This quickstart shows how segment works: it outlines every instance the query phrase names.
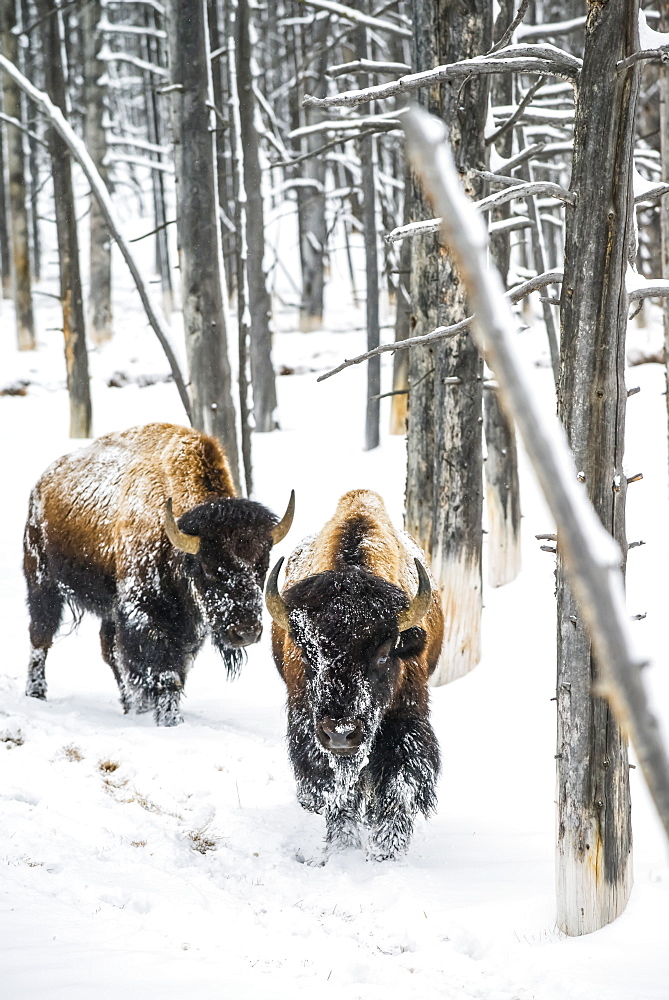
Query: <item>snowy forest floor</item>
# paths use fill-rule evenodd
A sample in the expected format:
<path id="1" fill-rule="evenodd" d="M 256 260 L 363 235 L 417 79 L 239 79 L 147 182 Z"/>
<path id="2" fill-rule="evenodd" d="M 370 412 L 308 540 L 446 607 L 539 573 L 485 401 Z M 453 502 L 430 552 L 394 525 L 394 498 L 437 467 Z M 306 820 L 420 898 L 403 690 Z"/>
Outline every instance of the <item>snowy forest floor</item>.
<path id="1" fill-rule="evenodd" d="M 666 1000 L 669 987 L 669 871 L 666 845 L 638 769 L 632 771 L 635 883 L 628 909 L 615 923 L 585 938 L 568 939 L 556 930 L 553 880 L 555 711 L 553 557 L 540 551 L 533 535 L 553 529 L 526 462 L 522 465 L 523 571 L 513 585 L 484 592 L 483 661 L 469 676 L 432 692 L 433 719 L 444 757 L 437 816 L 421 824 L 404 860 L 370 865 L 355 850 L 335 857 L 323 868 L 299 862 L 319 855 L 324 831 L 322 818 L 302 811 L 296 800 L 285 745 L 284 690 L 271 660 L 267 627 L 237 682 L 227 682 L 215 653 L 206 646 L 188 679 L 182 727 L 160 731 L 148 717 L 122 716 L 113 676 L 100 657 L 96 622 L 87 618 L 73 635 L 66 623 L 47 661 L 48 702 L 23 697 L 28 644 L 20 543 L 29 489 L 49 462 L 79 444 L 67 438 L 67 399 L 56 301 L 39 297 L 39 352 L 19 355 L 14 350 L 11 306 L 1 303 L 0 389 L 17 379 L 27 380 L 26 396 L 0 398 L 0 463 L 4 471 L 0 502 L 0 865 L 0 996 L 5 1000 L 110 1000 L 139 995 L 146 1000 L 342 997 L 352 1000 L 579 1000 Z M 276 554 L 280 556 L 331 515 L 338 497 L 349 488 L 368 487 L 381 491 L 396 522 L 401 525 L 405 467 L 404 440 L 386 435 L 388 401 L 383 401 L 383 447 L 369 454 L 362 451 L 365 371 L 362 365 L 318 386 L 313 372 L 365 348 L 362 312 L 329 310 L 330 333 L 291 333 L 294 311 L 279 312 L 274 361 L 299 373 L 278 378 L 280 432 L 254 437 L 255 497 L 280 512 L 293 486 L 297 495 L 296 523 Z M 669 729 L 669 674 L 666 650 L 669 563 L 665 401 L 661 366 L 646 365 L 630 371 L 627 384 L 642 386 L 628 405 L 627 472 L 645 474 L 629 491 L 628 538 L 647 542 L 629 553 L 629 614 L 648 613 L 634 628 L 653 665 L 646 671 L 655 707 Z M 91 355 L 95 434 L 154 420 L 184 421 L 174 385 L 107 387 L 112 373 L 159 374 L 168 370 L 128 286 L 116 301 L 116 339 Z M 536 376 L 550 407 L 550 378 L 539 324 L 520 334 L 529 352 L 545 361 Z M 389 389 L 391 363 L 385 359 L 384 392 Z M 654 335 L 631 326 L 637 342 Z"/>

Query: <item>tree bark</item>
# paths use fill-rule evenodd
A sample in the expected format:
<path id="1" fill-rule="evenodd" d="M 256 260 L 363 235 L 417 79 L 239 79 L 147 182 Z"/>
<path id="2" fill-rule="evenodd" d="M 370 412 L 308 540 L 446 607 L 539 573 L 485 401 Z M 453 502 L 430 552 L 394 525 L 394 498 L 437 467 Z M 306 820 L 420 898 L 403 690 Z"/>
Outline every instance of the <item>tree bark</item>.
<path id="1" fill-rule="evenodd" d="M 184 326 L 190 375 L 193 425 L 197 428 L 219 438 L 225 447 L 235 484 L 239 486 L 239 467 L 236 424 L 227 338 L 227 314 L 224 297 L 225 280 L 221 253 L 211 111 L 212 95 L 207 22 L 204 0 L 170 0 L 168 29 L 171 77 L 175 89 L 172 96 L 180 272 Z"/>
<path id="2" fill-rule="evenodd" d="M 488 581 L 491 587 L 498 587 L 513 581 L 519 573 L 521 566 L 520 525 L 520 505 L 516 441 L 514 424 L 506 415 L 499 402 L 497 389 L 489 388 L 484 392 L 484 424 L 487 456 L 485 461 L 486 503 L 488 514 Z"/>
<path id="3" fill-rule="evenodd" d="M 431 533 L 429 549 L 432 572 L 441 590 L 445 619 L 445 633 L 440 666 L 432 679 L 436 685 L 455 679 L 472 669 L 480 659 L 482 502 L 482 362 L 468 331 L 433 347 L 434 388 L 415 397 L 416 376 L 428 378 L 413 370 L 410 379 L 408 454 L 411 468 L 413 448 L 426 457 L 425 472 L 431 476 Z M 473 0 L 464 11 L 456 0 L 416 0 L 414 33 L 418 40 L 416 70 L 427 68 L 426 57 L 435 59 L 430 65 L 454 62 L 487 52 L 492 42 L 492 4 L 487 0 Z M 483 187 L 471 169 L 485 166 L 484 124 L 487 112 L 488 81 L 480 77 L 464 82 L 444 82 L 437 96 L 440 116 L 446 122 L 457 165 L 469 196 L 480 199 Z M 454 324 L 468 315 L 464 286 L 446 247 L 441 247 L 422 275 L 430 249 L 424 240 L 413 260 L 417 275 L 412 280 L 412 305 L 419 311 L 429 297 L 438 303 L 435 326 Z M 423 477 L 407 481 L 407 511 L 417 505 L 409 494 L 425 490 Z M 430 422 L 434 424 L 434 443 L 430 455 L 430 440 L 417 441 Z M 435 39 L 436 51 L 428 52 L 424 34 Z M 417 537 L 425 545 L 427 531 Z M 422 332 L 417 321 L 415 334 Z"/>
<path id="4" fill-rule="evenodd" d="M 660 129 L 660 141 L 662 180 L 669 183 L 669 68 L 662 64 L 659 71 Z M 661 243 L 661 276 L 669 280 L 669 195 L 665 195 L 659 202 Z M 664 299 L 663 308 L 663 319 L 665 366 L 667 419 L 669 424 L 669 299 Z M 669 32 L 669 0 L 662 0 L 660 7 L 661 14 L 660 31 Z"/>
<path id="5" fill-rule="evenodd" d="M 314 156 L 304 162 L 301 168 L 301 177 L 312 181 L 312 186 L 302 190 L 298 188 L 298 211 L 300 215 L 300 252 L 302 272 L 302 291 L 300 309 L 300 331 L 305 332 L 321 329 L 323 322 L 324 294 L 324 261 L 327 235 L 325 187 L 326 175 L 326 160 L 324 156 Z M 326 73 L 329 51 L 326 42 L 330 23 L 329 18 L 322 18 L 312 22 L 309 29 L 310 49 L 313 54 L 313 89 L 316 96 L 325 96 L 327 89 Z M 305 125 L 316 124 L 326 116 L 317 109 L 305 109 Z M 306 151 L 314 151 L 323 140 L 315 134 L 306 136 L 302 142 Z"/>
<path id="6" fill-rule="evenodd" d="M 396 295 L 395 341 L 405 340 L 412 335 L 411 281 L 411 240 L 402 240 L 399 256 L 398 277 Z M 397 351 L 393 357 L 393 392 L 397 394 L 392 397 L 391 406 L 390 434 L 407 434 L 410 351 Z M 410 223 L 411 175 L 409 168 L 405 169 L 403 225 Z"/>
<path id="7" fill-rule="evenodd" d="M 363 219 L 363 229 L 365 252 L 367 349 L 372 350 L 380 344 L 378 237 L 376 201 L 376 141 L 372 134 L 358 141 L 360 154 Z M 380 438 L 379 420 L 380 416 L 380 358 L 376 356 L 367 362 L 365 440 L 365 451 L 378 447 Z M 364 25 L 357 28 L 357 54 L 359 59 L 366 59 L 368 54 L 367 30 Z M 368 79 L 366 72 L 358 75 L 358 83 L 361 88 L 367 85 Z"/>
<path id="8" fill-rule="evenodd" d="M 580 476 L 584 478 L 588 494 L 602 522 L 621 547 L 623 571 L 626 551 L 625 524 L 626 481 L 623 464 L 626 393 L 624 374 L 628 298 L 624 286 L 633 235 L 632 157 L 634 146 L 638 64 L 620 73 L 615 63 L 638 49 L 638 1 L 611 0 L 605 5 L 592 5 L 588 16 L 583 65 L 576 100 L 572 189 L 577 197 L 576 207 L 567 209 L 564 279 L 561 302 L 561 366 L 558 407 Z M 599 673 L 586 626 L 559 557 L 557 577 L 558 609 L 557 744 L 558 816 L 557 873 L 558 925 L 568 935 L 588 933 L 615 919 L 625 907 L 632 883 L 629 781 L 626 742 L 607 703 L 595 694 Z"/>
<path id="9" fill-rule="evenodd" d="M 11 298 L 11 259 L 10 240 L 8 224 L 9 208 L 7 187 L 5 181 L 5 165 L 6 161 L 5 150 L 5 135 L 6 129 L 4 125 L 0 129 L 0 266 L 1 290 L 2 297 L 7 299 Z M 2 87 L 0 87 L 0 111 L 3 107 L 2 94 Z"/>
<path id="10" fill-rule="evenodd" d="M 238 0 L 236 18 L 236 61 L 244 179 L 247 246 L 248 302 L 251 320 L 249 340 L 255 431 L 268 432 L 276 429 L 276 409 L 277 405 L 275 376 L 271 356 L 270 300 L 267 288 L 264 260 L 265 251 L 262 176 L 259 157 L 259 140 L 256 125 L 256 101 L 253 89 L 251 26 L 248 0 Z"/>
<path id="11" fill-rule="evenodd" d="M 47 135 L 51 158 L 59 258 L 60 282 L 68 389 L 70 404 L 70 436 L 74 438 L 87 438 L 92 436 L 92 419 L 83 299 L 80 270 L 76 209 L 72 182 L 71 161 L 67 145 L 55 129 L 50 127 Z M 67 103 L 60 13 L 56 0 L 40 0 L 38 8 L 42 23 L 42 39 L 46 93 L 67 118 Z"/>
<path id="12" fill-rule="evenodd" d="M 10 126 L 5 129 L 7 140 L 6 150 L 9 191 L 9 209 L 11 244 L 12 292 L 15 305 L 18 350 L 34 350 L 36 345 L 32 300 L 32 288 L 29 237 L 29 226 L 26 199 L 24 140 L 23 132 L 18 128 Z M 15 0 L 5 0 L 0 7 L 0 32 L 3 53 L 16 65 L 18 52 L 17 37 L 13 30 L 16 25 Z M 23 122 L 20 89 L 10 77 L 4 76 L 3 100 L 4 114 Z"/>
<path id="13" fill-rule="evenodd" d="M 106 87 L 104 83 L 107 67 L 98 59 L 97 54 L 102 42 L 97 26 L 101 17 L 102 7 L 100 0 L 91 0 L 82 7 L 82 28 L 85 98 L 85 113 L 84 140 L 93 161 L 107 187 L 109 187 L 109 177 L 105 159 L 107 148 L 104 120 L 106 111 Z M 112 337 L 111 267 L 112 242 L 104 217 L 95 195 L 90 193 L 90 284 L 88 304 L 88 326 L 92 343 L 101 344 Z"/>

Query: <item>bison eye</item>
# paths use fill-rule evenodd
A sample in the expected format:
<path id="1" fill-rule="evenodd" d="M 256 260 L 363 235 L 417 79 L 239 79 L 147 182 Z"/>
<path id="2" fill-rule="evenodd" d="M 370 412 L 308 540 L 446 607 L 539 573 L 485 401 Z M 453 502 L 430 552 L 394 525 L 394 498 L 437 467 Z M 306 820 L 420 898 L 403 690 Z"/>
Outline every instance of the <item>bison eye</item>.
<path id="1" fill-rule="evenodd" d="M 206 581 L 210 583 L 214 583 L 217 582 L 217 574 L 208 567 L 202 563 L 201 570 L 202 568 L 202 573 Z"/>
<path id="2" fill-rule="evenodd" d="M 301 656 L 302 663 L 304 668 L 306 678 L 311 681 L 315 674 L 315 672 L 306 654 L 303 652 Z"/>

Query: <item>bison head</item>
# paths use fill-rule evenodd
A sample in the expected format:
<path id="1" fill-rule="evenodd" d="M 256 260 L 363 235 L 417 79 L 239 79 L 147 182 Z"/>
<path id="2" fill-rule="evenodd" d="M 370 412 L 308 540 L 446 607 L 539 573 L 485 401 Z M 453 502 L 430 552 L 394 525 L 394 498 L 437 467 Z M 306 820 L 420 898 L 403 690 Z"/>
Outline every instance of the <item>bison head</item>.
<path id="1" fill-rule="evenodd" d="M 412 601 L 396 586 L 358 567 L 322 573 L 300 581 L 282 595 L 278 594 L 277 581 L 281 559 L 268 579 L 266 602 L 273 618 L 280 627 L 288 631 L 302 654 L 307 695 L 316 739 L 323 750 L 338 757 L 357 757 L 362 761 L 371 747 L 381 719 L 393 700 L 402 678 L 405 661 L 422 653 L 427 634 L 415 625 L 426 615 L 431 595 L 431 585 L 425 568 L 416 560 L 419 582 L 418 592 Z"/>
<path id="2" fill-rule="evenodd" d="M 167 501 L 165 511 L 165 529 L 170 542 L 187 556 L 185 565 L 189 586 L 216 647 L 225 655 L 258 641 L 261 635 L 262 591 L 269 564 L 270 550 L 290 529 L 294 512 L 294 492 L 292 492 L 288 507 L 281 521 L 265 507 L 253 501 L 236 498 L 217 498 L 202 503 L 181 516 L 177 524 L 173 516 L 171 500 Z"/>

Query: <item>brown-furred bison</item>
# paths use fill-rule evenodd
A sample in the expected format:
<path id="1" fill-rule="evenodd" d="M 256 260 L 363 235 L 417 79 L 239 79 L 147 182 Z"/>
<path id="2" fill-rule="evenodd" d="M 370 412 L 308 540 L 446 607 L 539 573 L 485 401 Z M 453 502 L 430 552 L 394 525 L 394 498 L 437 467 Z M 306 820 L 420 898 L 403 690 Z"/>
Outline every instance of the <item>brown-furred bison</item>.
<path id="1" fill-rule="evenodd" d="M 327 847 L 365 846 L 368 859 L 389 859 L 408 848 L 417 812 L 427 816 L 435 807 L 435 786 L 440 764 L 438 745 L 428 716 L 428 678 L 437 665 L 444 635 L 441 604 L 413 540 L 393 527 L 380 496 L 368 490 L 351 491 L 340 498 L 335 515 L 316 536 L 304 540 L 288 559 L 285 588 L 278 592 L 279 560 L 267 580 L 266 602 L 273 619 L 272 639 L 275 662 L 288 688 L 288 741 L 299 801 L 307 809 L 325 814 Z"/>
<path id="2" fill-rule="evenodd" d="M 232 676 L 241 665 L 243 648 L 261 638 L 262 591 L 272 548 L 288 531 L 293 518 L 294 494 L 282 521 L 261 504 L 236 497 L 227 460 L 218 442 L 196 430 L 157 423 L 103 436 L 86 448 L 58 460 L 46 470 L 31 493 L 24 539 L 24 570 L 28 592 L 31 651 L 26 694 L 42 699 L 46 696 L 45 662 L 67 601 L 77 615 L 89 611 L 100 618 L 102 655 L 114 672 L 124 710 L 153 711 L 157 725 L 174 725 L 181 721 L 179 702 L 190 664 L 208 633 Z"/>

